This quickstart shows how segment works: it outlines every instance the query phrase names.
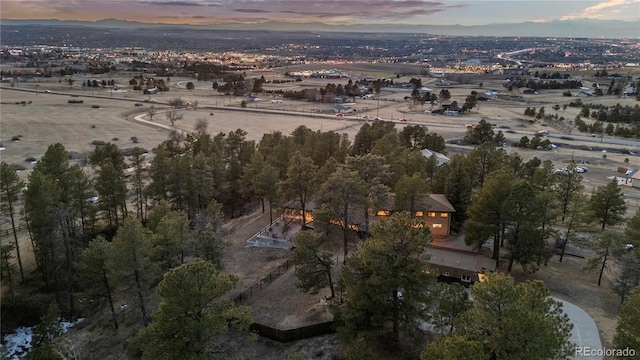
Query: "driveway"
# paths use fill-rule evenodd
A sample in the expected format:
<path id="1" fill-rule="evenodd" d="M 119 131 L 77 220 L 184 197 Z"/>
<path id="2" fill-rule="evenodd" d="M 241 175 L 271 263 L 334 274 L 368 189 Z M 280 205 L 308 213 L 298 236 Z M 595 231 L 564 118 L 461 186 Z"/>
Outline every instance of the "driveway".
<path id="1" fill-rule="evenodd" d="M 562 303 L 563 305 L 563 310 L 568 316 L 574 326 L 572 330 L 570 341 L 576 345 L 576 349 L 580 348 L 584 349 L 589 348 L 593 350 L 602 350 L 602 345 L 597 325 L 591 316 L 582 309 L 573 304 L 554 297 L 554 299 Z M 574 356 L 570 359 L 580 360 L 584 359 L 597 360 L 602 360 L 603 356 Z"/>

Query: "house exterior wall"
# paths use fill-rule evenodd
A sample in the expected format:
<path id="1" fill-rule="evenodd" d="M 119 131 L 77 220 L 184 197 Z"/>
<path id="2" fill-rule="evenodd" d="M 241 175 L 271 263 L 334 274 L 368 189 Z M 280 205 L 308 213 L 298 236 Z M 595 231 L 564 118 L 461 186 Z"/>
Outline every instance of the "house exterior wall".
<path id="1" fill-rule="evenodd" d="M 468 270 L 460 269 L 452 267 L 436 264 L 429 264 L 436 272 L 435 273 L 436 276 L 444 276 L 460 281 L 464 283 L 473 283 L 479 281 L 479 277 L 477 272 Z M 463 275 L 467 277 L 463 281 Z M 468 279 L 470 281 L 464 281 Z"/>
<path id="2" fill-rule="evenodd" d="M 424 220 L 425 224 L 429 226 L 434 237 L 445 237 L 450 235 L 451 214 L 442 212 L 425 212 L 421 218 Z"/>

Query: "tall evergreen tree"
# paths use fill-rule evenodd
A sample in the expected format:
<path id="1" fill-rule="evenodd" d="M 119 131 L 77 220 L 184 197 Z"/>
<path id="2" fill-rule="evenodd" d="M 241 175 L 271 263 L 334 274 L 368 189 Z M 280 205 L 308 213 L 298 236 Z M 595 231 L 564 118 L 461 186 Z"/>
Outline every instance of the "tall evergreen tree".
<path id="1" fill-rule="evenodd" d="M 364 226 L 364 230 L 368 237 L 370 230 L 370 220 L 369 213 L 374 211 L 387 204 L 390 189 L 385 184 L 390 176 L 389 167 L 385 162 L 384 157 L 372 154 L 368 154 L 363 156 L 347 157 L 345 165 L 348 169 L 356 172 L 361 180 L 365 182 L 367 189 L 367 205 L 363 207 Z"/>
<path id="2" fill-rule="evenodd" d="M 486 182 L 482 188 L 472 197 L 471 205 L 468 209 L 469 220 L 467 221 L 465 242 L 469 245 L 479 248 L 485 244 L 490 238 L 493 240 L 493 258 L 496 259 L 496 265 L 499 265 L 499 249 L 505 238 L 506 227 L 509 217 L 509 211 L 508 207 L 511 196 L 514 183 L 514 175 L 504 171 L 498 171 L 487 178 Z"/>
<path id="3" fill-rule="evenodd" d="M 615 335 L 613 341 L 615 347 L 619 349 L 623 349 L 627 348 L 636 350 L 636 353 L 640 347 L 640 287 L 636 287 L 631 293 L 631 294 L 622 305 L 618 318 L 618 322 Z"/>
<path id="4" fill-rule="evenodd" d="M 301 218 L 303 230 L 306 226 L 307 207 L 316 190 L 315 177 L 317 169 L 312 160 L 308 157 L 303 157 L 300 153 L 296 153 L 291 160 L 287 173 L 286 179 L 281 184 L 281 190 L 285 197 L 289 199 L 294 199 L 300 204 L 302 219 Z"/>
<path id="5" fill-rule="evenodd" d="M 235 306 L 232 300 L 224 295 L 233 289 L 239 278 L 231 274 L 221 274 L 213 264 L 201 258 L 173 269 L 167 272 L 157 288 L 162 301 L 153 315 L 153 320 L 149 327 L 144 329 L 141 336 L 143 359 L 208 359 L 218 357 L 223 351 L 222 344 L 215 340 L 217 336 L 228 332 L 231 327 L 247 331 L 250 323 L 250 313 L 248 308 Z"/>
<path id="6" fill-rule="evenodd" d="M 359 225 L 360 221 L 359 216 L 367 205 L 367 184 L 359 177 L 357 172 L 348 170 L 344 167 L 339 167 L 320 188 L 317 195 L 317 201 L 319 209 L 327 212 L 328 218 L 339 226 L 343 234 L 343 241 L 344 261 L 346 262 L 348 251 L 348 245 L 349 233 L 353 232 L 353 227 Z"/>
<path id="7" fill-rule="evenodd" d="M 159 275 L 159 270 L 156 264 L 152 260 L 152 235 L 149 230 L 145 229 L 140 222 L 129 217 L 119 229 L 113 240 L 113 245 L 116 250 L 114 256 L 110 259 L 109 268 L 116 276 L 116 281 L 120 287 L 133 301 L 139 308 L 141 312 L 141 322 L 145 327 L 150 321 L 148 310 L 148 297 L 150 294 L 150 290 L 157 280 Z"/>
<path id="8" fill-rule="evenodd" d="M 296 246 L 294 255 L 295 273 L 298 280 L 296 286 L 304 292 L 312 294 L 318 294 L 320 290 L 329 287 L 331 294 L 330 298 L 335 297 L 334 281 L 332 277 L 333 264 L 333 253 L 320 250 L 316 237 L 312 231 L 306 231 L 298 232 L 294 238 L 294 242 Z"/>
<path id="9" fill-rule="evenodd" d="M 16 212 L 20 193 L 21 193 L 24 188 L 24 182 L 17 175 L 14 169 L 11 168 L 5 161 L 0 163 L 0 203 L 3 215 L 8 215 L 11 224 L 14 241 L 14 247 L 16 254 L 21 281 L 24 282 L 24 273 L 16 226 Z"/>
<path id="10" fill-rule="evenodd" d="M 556 183 L 554 188 L 560 205 L 561 221 L 564 222 L 570 208 L 577 195 L 582 192 L 582 176 L 575 171 L 576 165 L 573 163 L 567 167 L 567 174 L 558 174 L 559 178 Z"/>
<path id="11" fill-rule="evenodd" d="M 79 279 L 79 284 L 82 290 L 82 297 L 90 303 L 95 304 L 100 304 L 107 300 L 115 330 L 119 327 L 114 305 L 115 301 L 115 292 L 116 286 L 113 271 L 109 266 L 109 262 L 115 253 L 114 245 L 100 236 L 89 243 L 89 246 L 82 252 L 77 266 Z"/>
<path id="12" fill-rule="evenodd" d="M 15 284 L 15 279 L 14 275 L 16 270 L 12 259 L 13 259 L 14 248 L 13 244 L 7 243 L 9 244 L 0 244 L 0 276 L 8 288 L 10 299 L 10 305 L 12 309 L 15 307 Z"/>
<path id="13" fill-rule="evenodd" d="M 454 334 L 467 340 L 481 342 L 484 353 L 492 359 L 512 358 L 516 359 L 534 359 L 564 358 L 573 354 L 576 346 L 570 342 L 571 331 L 573 326 L 568 317 L 562 310 L 562 303 L 551 298 L 550 292 L 541 281 L 531 281 L 515 284 L 513 278 L 507 275 L 497 273 L 489 275 L 486 281 L 476 284 L 472 287 L 473 307 L 459 317 Z"/>
<path id="14" fill-rule="evenodd" d="M 601 225 L 602 232 L 608 226 L 614 226 L 623 223 L 627 207 L 624 199 L 624 195 L 619 187 L 616 179 L 614 179 L 606 185 L 597 189 L 595 193 L 591 198 L 589 202 L 588 209 L 591 217 Z"/>
<path id="15" fill-rule="evenodd" d="M 126 204 L 127 192 L 126 181 L 124 172 L 126 164 L 122 153 L 114 143 L 108 143 L 107 144 L 98 146 L 89 156 L 89 162 L 96 170 L 95 188 L 99 195 L 99 203 L 102 209 L 106 214 L 109 224 L 118 227 L 120 223 L 120 218 L 124 218 L 127 213 Z"/>
<path id="16" fill-rule="evenodd" d="M 380 328 L 386 323 L 391 323 L 393 338 L 397 340 L 401 330 L 416 327 L 419 322 L 429 318 L 427 311 L 432 300 L 432 292 L 436 279 L 428 273 L 428 260 L 424 253 L 431 240 L 430 230 L 421 220 L 414 218 L 407 212 L 399 212 L 373 225 L 372 237 L 367 241 L 359 244 L 358 251 L 351 255 L 346 265 L 342 267 L 341 280 L 345 290 L 346 304 L 340 316 L 343 322 L 343 333 L 354 335 L 358 330 L 376 328 Z"/>

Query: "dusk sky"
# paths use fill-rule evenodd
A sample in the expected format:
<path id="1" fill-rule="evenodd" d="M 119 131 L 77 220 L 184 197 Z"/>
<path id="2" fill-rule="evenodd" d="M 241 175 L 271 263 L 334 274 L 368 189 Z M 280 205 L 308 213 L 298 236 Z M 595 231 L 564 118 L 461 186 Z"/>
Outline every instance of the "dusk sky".
<path id="1" fill-rule="evenodd" d="M 29 19 L 96 20 L 111 18 L 152 23 L 198 24 L 251 23 L 278 21 L 301 23 L 310 22 L 320 22 L 328 24 L 359 24 L 480 25 L 494 23 L 516 23 L 526 21 L 541 21 L 573 19 L 627 20 L 640 22 L 640 0 L 610 0 L 602 1 L 560 0 L 553 1 L 539 0 L 505 0 L 501 1 L 489 0 L 428 1 L 422 0 L 261 0 L 252 1 L 247 0 L 2 0 L 0 9 L 2 19 Z"/>

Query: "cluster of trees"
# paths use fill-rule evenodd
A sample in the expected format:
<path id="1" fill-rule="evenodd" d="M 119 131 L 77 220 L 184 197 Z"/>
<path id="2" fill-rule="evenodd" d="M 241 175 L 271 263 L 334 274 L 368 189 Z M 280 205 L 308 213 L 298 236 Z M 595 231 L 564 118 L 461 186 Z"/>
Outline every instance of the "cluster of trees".
<path id="1" fill-rule="evenodd" d="M 480 145 L 486 142 L 494 143 L 497 146 L 502 146 L 505 140 L 504 136 L 501 130 L 496 133 L 493 129 L 493 125 L 489 123 L 484 119 L 481 119 L 478 124 L 470 127 L 467 130 L 463 141 L 468 144 L 476 145 Z"/>
<path id="2" fill-rule="evenodd" d="M 613 106 L 607 106 L 600 104 L 579 104 L 573 103 L 576 105 L 582 105 L 581 107 L 580 116 L 586 118 L 590 118 L 613 123 L 619 123 L 636 124 L 640 122 L 640 105 L 636 105 L 632 107 L 628 105 L 622 106 L 619 103 Z"/>
<path id="3" fill-rule="evenodd" d="M 104 80 L 100 81 L 94 80 L 92 81 L 88 80 L 85 82 L 83 82 L 82 86 L 85 87 L 92 87 L 96 88 L 98 87 L 115 86 L 115 82 L 114 80 L 110 80 L 108 81 Z"/>
<path id="4" fill-rule="evenodd" d="M 532 89 L 536 91 L 546 89 L 578 89 L 582 86 L 582 82 L 578 80 L 572 80 L 558 81 L 554 80 L 546 81 L 541 81 L 533 79 L 512 79 L 512 81 L 504 83 L 503 86 L 506 88 L 522 88 L 524 87 Z"/>
<path id="5" fill-rule="evenodd" d="M 147 89 L 154 88 L 159 91 L 166 92 L 170 90 L 164 79 L 160 78 L 148 78 L 141 76 L 136 76 L 129 80 L 129 85 L 133 87 L 133 89 L 138 91 L 142 90 L 147 95 Z M 167 82 L 170 80 L 167 78 Z"/>
<path id="6" fill-rule="evenodd" d="M 542 149 L 547 150 L 551 149 L 551 142 L 547 139 L 543 139 L 541 135 L 535 134 L 530 140 L 528 136 L 523 136 L 520 141 L 515 145 L 520 148 L 537 149 Z"/>
<path id="7" fill-rule="evenodd" d="M 428 345 L 421 355 L 421 359 L 500 358 L 505 356 L 551 358 L 567 356 L 573 352 L 573 345 L 569 340 L 572 327 L 559 302 L 550 298 L 550 293 L 540 280 L 517 284 L 509 275 L 493 274 L 488 276 L 487 280 L 472 287 L 473 303 L 462 286 L 437 283 L 434 272 L 429 267 L 425 251 L 431 241 L 430 229 L 408 212 L 399 212 L 373 225 L 371 238 L 361 243 L 341 269 L 337 287 L 344 302 L 336 316 L 340 335 L 348 344 L 344 357 L 375 359 L 378 354 L 405 351 L 400 343 L 400 333 L 410 333 L 428 322 L 441 334 L 441 339 Z M 334 291 L 330 268 L 332 264 L 331 253 L 320 250 L 311 231 L 304 231 L 296 235 L 296 273 L 302 290 L 318 293 L 318 286 L 330 286 L 333 297 Z M 382 329 L 385 334 L 391 333 L 392 345 L 374 352 Z M 528 340 L 511 342 L 514 337 Z"/>
<path id="8" fill-rule="evenodd" d="M 534 77 L 541 79 L 567 79 L 571 77 L 572 76 L 568 73 L 561 74 L 561 73 L 557 71 L 552 73 L 548 73 L 544 71 L 540 73 L 541 72 L 537 71 L 534 73 Z"/>

